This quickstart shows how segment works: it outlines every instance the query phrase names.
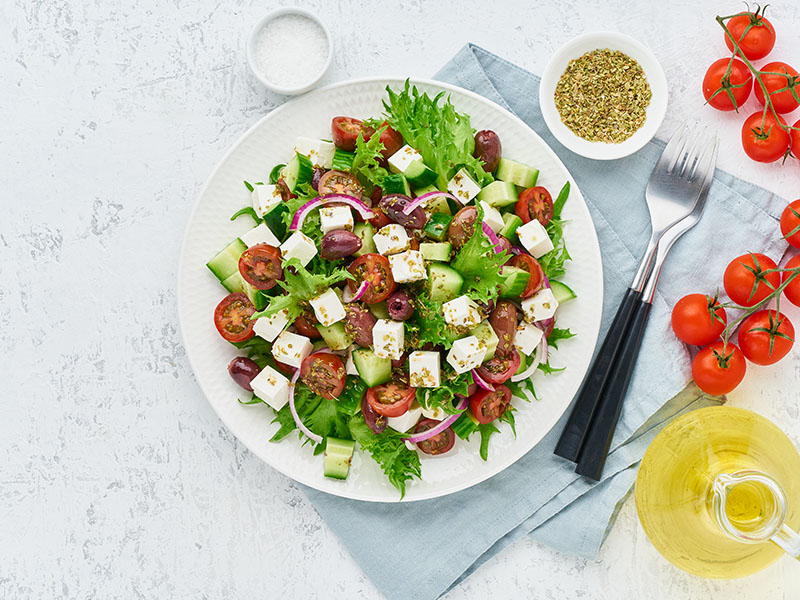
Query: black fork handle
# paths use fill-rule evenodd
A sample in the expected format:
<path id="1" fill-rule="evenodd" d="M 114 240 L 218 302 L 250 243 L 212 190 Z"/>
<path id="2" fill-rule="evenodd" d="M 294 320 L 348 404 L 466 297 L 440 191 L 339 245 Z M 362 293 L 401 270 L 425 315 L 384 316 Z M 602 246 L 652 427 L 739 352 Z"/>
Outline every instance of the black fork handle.
<path id="1" fill-rule="evenodd" d="M 609 376 L 615 365 L 619 351 L 625 339 L 636 308 L 641 301 L 642 292 L 629 288 L 626 292 L 600 349 L 579 391 L 576 402 L 555 448 L 554 453 L 573 462 L 577 462 L 590 425 L 597 410 L 603 391 L 609 380 Z"/>

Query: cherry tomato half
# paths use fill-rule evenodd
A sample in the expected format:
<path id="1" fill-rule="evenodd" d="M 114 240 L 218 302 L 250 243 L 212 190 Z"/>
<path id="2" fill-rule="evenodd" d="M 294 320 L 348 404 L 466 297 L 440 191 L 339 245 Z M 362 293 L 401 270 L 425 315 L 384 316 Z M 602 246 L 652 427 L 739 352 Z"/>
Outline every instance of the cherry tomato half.
<path id="1" fill-rule="evenodd" d="M 375 206 L 371 209 L 375 215 L 373 218 L 369 219 L 369 223 L 372 225 L 375 230 L 379 229 L 393 222 L 391 220 L 380 207 Z"/>
<path id="2" fill-rule="evenodd" d="M 383 301 L 393 292 L 396 286 L 391 270 L 389 261 L 385 256 L 374 253 L 367 253 L 355 259 L 347 269 L 356 278 L 348 281 L 348 285 L 352 292 L 356 292 L 362 281 L 367 281 L 369 285 L 361 300 L 367 304 L 371 304 Z"/>
<path id="3" fill-rule="evenodd" d="M 732 301 L 742 306 L 748 307 L 753 306 L 765 298 L 779 286 L 781 277 L 779 272 L 775 271 L 770 273 L 765 272 L 777 268 L 776 263 L 766 255 L 758 253 L 750 253 L 741 256 L 731 261 L 724 272 L 723 283 L 725 291 Z"/>
<path id="4" fill-rule="evenodd" d="M 217 306 L 214 313 L 214 323 L 221 336 L 229 342 L 242 342 L 254 336 L 253 327 L 254 323 L 250 318 L 255 312 L 255 308 L 247 296 L 243 293 L 232 293 L 225 297 Z"/>
<path id="5" fill-rule="evenodd" d="M 525 299 L 530 297 L 543 288 L 544 282 L 544 273 L 542 268 L 538 261 L 530 255 L 526 254 L 519 254 L 512 257 L 507 264 L 514 267 L 527 271 L 530 275 L 527 286 L 520 296 L 520 298 Z"/>
<path id="6" fill-rule="evenodd" d="M 770 365 L 776 363 L 788 354 L 793 345 L 795 337 L 794 328 L 790 320 L 784 315 L 773 310 L 760 310 L 748 317 L 742 324 L 738 333 L 738 341 L 741 351 L 748 360 L 759 365 Z"/>
<path id="7" fill-rule="evenodd" d="M 360 199 L 363 191 L 361 186 L 356 177 L 350 173 L 336 170 L 331 170 L 322 175 L 319 181 L 318 188 L 319 195 L 334 194 L 345 194 Z"/>
<path id="8" fill-rule="evenodd" d="M 800 307 L 800 275 L 795 275 L 784 290 L 784 297 L 793 304 Z M 800 255 L 797 255 L 790 260 L 784 267 L 788 269 L 795 269 L 800 268 Z M 782 274 L 782 282 L 787 281 L 792 274 L 792 271 L 784 271 Z"/>
<path id="9" fill-rule="evenodd" d="M 452 429 L 449 427 L 436 435 L 426 440 L 417 443 L 418 448 L 423 452 L 430 455 L 438 455 L 443 454 L 452 449 L 455 443 L 455 435 Z M 432 419 L 421 419 L 415 427 L 414 433 L 419 434 L 436 427 L 440 422 Z"/>
<path id="10" fill-rule="evenodd" d="M 394 382 L 390 382 L 367 389 L 366 398 L 369 404 L 375 412 L 386 417 L 397 417 L 406 413 L 416 396 L 416 388 L 403 385 Z"/>
<path id="11" fill-rule="evenodd" d="M 753 78 L 751 72 L 741 60 L 728 58 L 723 58 L 714 62 L 709 66 L 702 83 L 703 95 L 709 105 L 718 110 L 729 111 L 737 109 L 743 106 L 750 94 L 753 87 Z M 730 75 L 726 77 L 727 70 L 730 63 L 731 69 Z M 734 99 L 735 105 L 731 101 L 730 94 Z"/>
<path id="12" fill-rule="evenodd" d="M 319 324 L 313 310 L 309 307 L 305 307 L 300 315 L 295 319 L 293 323 L 299 334 L 303 335 L 312 339 L 316 339 L 321 337 L 321 335 L 316 327 Z"/>
<path id="13" fill-rule="evenodd" d="M 350 117 L 339 116 L 332 119 L 331 129 L 333 142 L 337 147 L 349 152 L 353 152 L 356 147 L 356 141 L 360 132 L 366 137 L 372 132 L 364 124 L 361 120 Z"/>
<path id="14" fill-rule="evenodd" d="M 535 219 L 545 227 L 553 217 L 554 206 L 552 198 L 548 190 L 540 185 L 535 187 L 529 188 L 520 193 L 515 206 L 515 212 L 525 224 Z"/>
<path id="15" fill-rule="evenodd" d="M 403 146 L 404 142 L 403 136 L 384 121 L 380 127 L 386 126 L 385 130 L 380 135 L 380 141 L 383 145 L 383 150 L 380 151 L 384 159 L 387 159 L 398 151 Z"/>
<path id="16" fill-rule="evenodd" d="M 800 249 L 800 198 L 790 203 L 784 210 L 781 216 L 780 223 L 781 233 L 789 244 Z"/>
<path id="17" fill-rule="evenodd" d="M 712 395 L 722 395 L 730 392 L 737 387 L 744 377 L 746 370 L 746 361 L 740 349 L 732 343 L 728 343 L 725 351 L 723 353 L 723 341 L 718 341 L 702 349 L 695 357 L 692 363 L 692 374 L 696 384 L 705 392 Z"/>
<path id="18" fill-rule="evenodd" d="M 324 398 L 333 399 L 337 398 L 344 388 L 346 376 L 343 362 L 339 356 L 332 354 L 321 352 L 312 354 L 305 358 L 302 363 L 300 377 L 312 392 Z"/>
<path id="19" fill-rule="evenodd" d="M 679 339 L 688 344 L 700 346 L 705 346 L 719 339 L 727 323 L 727 317 L 725 309 L 721 307 L 718 300 L 703 294 L 689 294 L 678 301 L 672 310 L 671 321 L 673 330 Z"/>
<path id="20" fill-rule="evenodd" d="M 791 138 L 788 132 L 782 128 L 770 111 L 765 117 L 762 111 L 758 111 L 747 118 L 744 122 L 741 135 L 743 148 L 748 157 L 755 161 L 767 163 L 776 161 L 783 157 L 790 145 Z M 784 119 L 779 116 L 780 124 L 786 125 Z"/>
<path id="21" fill-rule="evenodd" d="M 787 113 L 796 109 L 800 104 L 792 94 L 792 89 L 796 95 L 800 92 L 800 81 L 797 70 L 784 62 L 772 62 L 760 68 L 762 80 L 767 89 L 772 105 L 777 113 Z M 762 107 L 765 103 L 764 93 L 760 85 L 755 85 L 755 96 Z"/>
<path id="22" fill-rule="evenodd" d="M 480 365 L 477 370 L 480 376 L 486 381 L 492 384 L 498 384 L 503 383 L 509 379 L 516 372 L 519 367 L 521 359 L 517 349 L 512 347 L 509 353 L 502 354 L 496 353 L 494 357 Z"/>
<path id="23" fill-rule="evenodd" d="M 268 244 L 264 243 L 252 246 L 243 252 L 238 263 L 238 268 L 242 278 L 255 288 L 261 290 L 268 290 L 275 286 L 279 280 L 283 280 L 283 270 L 281 266 L 281 257 L 279 249 Z"/>
<path id="24" fill-rule="evenodd" d="M 497 385 L 494 391 L 484 390 L 480 390 L 470 397 L 469 404 L 470 411 L 479 423 L 484 424 L 491 422 L 502 416 L 509 406 L 511 399 L 511 392 L 509 388 L 503 385 Z"/>
<path id="25" fill-rule="evenodd" d="M 749 12 L 746 14 L 734 17 L 727 22 L 727 27 L 739 45 L 746 58 L 750 60 L 758 60 L 765 57 L 773 49 L 775 42 L 775 31 L 770 21 L 761 15 Z M 734 45 L 726 33 L 723 33 L 724 39 L 729 50 L 734 51 Z M 752 24 L 753 25 L 745 34 L 745 30 Z"/>

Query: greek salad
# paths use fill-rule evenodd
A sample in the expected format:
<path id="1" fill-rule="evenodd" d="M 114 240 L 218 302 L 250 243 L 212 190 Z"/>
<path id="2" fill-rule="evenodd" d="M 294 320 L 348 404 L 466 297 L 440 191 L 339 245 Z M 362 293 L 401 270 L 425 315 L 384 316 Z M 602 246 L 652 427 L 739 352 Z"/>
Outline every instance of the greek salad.
<path id="1" fill-rule="evenodd" d="M 562 209 L 569 195 L 568 181 L 554 200 L 548 190 L 537 185 L 538 169 L 503 156 L 500 137 L 490 129 L 474 132 L 468 115 L 458 113 L 444 93 L 432 97 L 407 83 L 402 90 L 388 88 L 382 117 L 363 120 L 338 115 L 331 120 L 331 141 L 298 136 L 287 163 L 274 166 L 266 182 L 245 183 L 253 201 L 231 217 L 249 217 L 256 224 L 225 247 L 206 264 L 228 292 L 215 309 L 214 322 L 221 336 L 243 352 L 227 365 L 231 378 L 253 395 L 241 404 L 269 404 L 279 428 L 270 440 L 277 442 L 296 431 L 321 459 L 324 476 L 346 479 L 356 447 L 375 460 L 402 495 L 409 480 L 422 477 L 420 456 L 447 454 L 459 440 L 480 435 L 480 457 L 487 460 L 490 437 L 504 427 L 515 436 L 514 401 L 535 398 L 531 376 L 538 371 L 547 374 L 560 370 L 549 365 L 548 349 L 574 334 L 556 326 L 557 307 L 576 295 L 560 280 L 570 257 L 564 243 Z"/>

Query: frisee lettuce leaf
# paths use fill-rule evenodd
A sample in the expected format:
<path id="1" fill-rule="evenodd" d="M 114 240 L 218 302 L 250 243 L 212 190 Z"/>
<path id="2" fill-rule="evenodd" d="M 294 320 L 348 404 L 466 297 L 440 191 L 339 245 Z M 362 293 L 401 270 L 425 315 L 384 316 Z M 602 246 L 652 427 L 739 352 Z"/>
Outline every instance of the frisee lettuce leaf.
<path id="1" fill-rule="evenodd" d="M 371 192 L 374 187 L 382 187 L 384 178 L 389 174 L 380 164 L 383 158 L 380 152 L 385 148 L 380 139 L 380 135 L 387 128 L 384 126 L 377 129 L 371 136 L 369 140 L 365 141 L 362 132 L 358 135 L 354 157 L 350 170 L 365 188 L 367 192 Z"/>
<path id="2" fill-rule="evenodd" d="M 498 287 L 502 281 L 500 270 L 510 256 L 504 251 L 496 254 L 492 243 L 479 224 L 483 223 L 483 210 L 480 204 L 477 208 L 477 215 L 475 231 L 469 240 L 456 254 L 450 265 L 461 274 L 464 280 L 461 292 L 476 301 L 485 303 L 496 299 L 498 295 Z"/>
<path id="3" fill-rule="evenodd" d="M 411 349 L 417 349 L 428 343 L 449 349 L 458 335 L 446 322 L 443 315 L 443 303 L 431 300 L 427 293 L 422 292 L 414 299 L 415 305 L 415 311 L 411 319 L 406 322 L 406 346 Z"/>
<path id="4" fill-rule="evenodd" d="M 473 381 L 470 371 L 460 374 L 456 373 L 446 362 L 442 367 L 441 376 L 441 385 L 436 388 L 416 388 L 416 401 L 425 409 L 442 408 L 446 414 L 459 414 L 464 411 L 456 409 L 454 399 L 456 394 L 467 395 L 469 386 Z"/>
<path id="5" fill-rule="evenodd" d="M 405 143 L 419 151 L 425 164 L 438 174 L 437 185 L 440 189 L 446 189 L 448 182 L 461 166 L 465 167 L 474 180 L 482 186 L 492 182 L 494 177 L 483 169 L 483 163 L 473 156 L 475 130 L 471 127 L 469 115 L 458 113 L 448 97 L 442 91 L 432 99 L 427 93 L 421 92 L 407 80 L 404 89 L 399 93 L 387 87 L 388 101 L 383 101 L 386 119 L 393 128 L 403 135 Z"/>
<path id="6" fill-rule="evenodd" d="M 558 350 L 558 341 L 569 339 L 576 335 L 567 328 L 554 328 L 550 335 L 548 336 L 547 341 L 550 346 Z"/>

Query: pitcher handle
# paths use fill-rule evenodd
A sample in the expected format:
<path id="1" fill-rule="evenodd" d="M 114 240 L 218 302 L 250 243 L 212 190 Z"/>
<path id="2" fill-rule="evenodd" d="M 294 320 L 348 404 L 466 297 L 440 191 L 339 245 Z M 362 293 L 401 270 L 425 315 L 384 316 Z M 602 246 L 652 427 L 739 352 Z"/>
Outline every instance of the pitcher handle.
<path id="1" fill-rule="evenodd" d="M 778 532 L 769 539 L 780 547 L 788 554 L 796 559 L 800 559 L 800 533 L 796 532 L 790 528 L 784 523 Z"/>

